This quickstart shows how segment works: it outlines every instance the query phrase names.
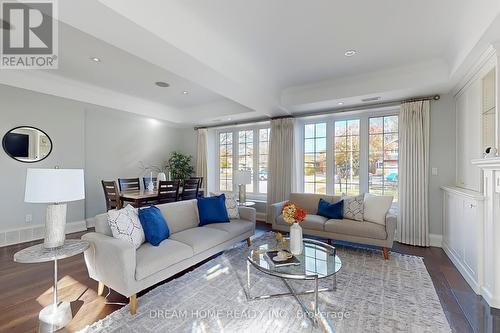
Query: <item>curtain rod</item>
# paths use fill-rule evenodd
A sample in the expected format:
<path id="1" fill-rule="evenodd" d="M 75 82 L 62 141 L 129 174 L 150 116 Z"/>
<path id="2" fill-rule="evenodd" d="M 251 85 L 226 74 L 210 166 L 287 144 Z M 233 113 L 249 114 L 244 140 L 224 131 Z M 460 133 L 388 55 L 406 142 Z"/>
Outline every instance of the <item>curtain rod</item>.
<path id="1" fill-rule="evenodd" d="M 248 124 L 252 124 L 258 122 L 270 121 L 274 119 L 289 118 L 301 118 L 309 116 L 316 116 L 330 114 L 364 110 L 365 109 L 370 109 L 382 107 L 386 107 L 393 106 L 404 103 L 431 100 L 437 101 L 440 100 L 440 95 L 436 94 L 436 95 L 425 96 L 402 100 L 398 100 L 387 102 L 383 102 L 367 104 L 353 107 L 347 107 L 335 109 L 332 109 L 314 112 L 308 112 L 296 113 L 293 115 L 288 115 L 273 117 L 263 117 L 245 120 L 240 122 L 236 122 L 224 123 L 215 125 L 201 126 L 195 126 L 193 130 L 203 129 L 223 127 L 232 126 L 236 126 Z"/>

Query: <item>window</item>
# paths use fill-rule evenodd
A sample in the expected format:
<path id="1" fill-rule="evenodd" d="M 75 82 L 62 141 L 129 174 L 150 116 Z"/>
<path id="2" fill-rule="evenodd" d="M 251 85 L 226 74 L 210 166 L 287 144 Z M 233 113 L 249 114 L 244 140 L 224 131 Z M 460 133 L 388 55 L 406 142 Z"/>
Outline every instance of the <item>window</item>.
<path id="1" fill-rule="evenodd" d="M 239 147 L 238 152 L 238 170 L 242 170 L 251 171 L 252 177 L 252 184 L 246 185 L 246 192 L 253 192 L 253 159 L 254 155 L 253 138 L 253 130 L 242 130 L 238 132 L 239 141 L 238 142 Z"/>
<path id="2" fill-rule="evenodd" d="M 375 117 L 369 119 L 369 168 L 368 172 L 369 178 L 369 193 L 384 195 L 383 194 L 394 196 L 394 201 L 398 201 L 398 147 L 399 143 L 398 130 L 398 116 L 385 116 L 383 117 Z"/>
<path id="3" fill-rule="evenodd" d="M 233 185 L 232 181 L 233 177 L 233 133 L 229 132 L 224 132 L 219 134 L 219 176 L 220 174 L 219 183 L 220 184 L 219 189 L 222 191 L 233 191 Z"/>
<path id="4" fill-rule="evenodd" d="M 335 153 L 335 168 L 334 191 L 335 194 L 357 195 L 360 191 L 360 140 L 359 136 L 360 126 L 360 122 L 359 118 L 354 120 L 347 120 L 335 121 L 334 143 Z"/>
<path id="5" fill-rule="evenodd" d="M 259 193 L 267 193 L 268 166 L 269 156 L 269 152 L 270 130 L 269 128 L 259 129 L 259 157 L 258 176 L 259 178 L 258 183 Z"/>
<path id="6" fill-rule="evenodd" d="M 221 191 L 232 192 L 237 190 L 237 185 L 233 180 L 233 175 L 236 170 L 247 170 L 251 172 L 252 183 L 245 186 L 246 190 L 250 197 L 259 198 L 263 198 L 267 191 L 269 143 L 270 137 L 270 129 L 261 125 L 250 128 L 245 128 L 225 129 L 218 132 L 219 143 L 218 156 L 218 166 L 219 174 L 217 188 Z"/>
<path id="7" fill-rule="evenodd" d="M 304 143 L 304 193 L 321 193 L 326 194 L 326 168 L 327 170 L 326 161 L 326 123 L 318 123 L 314 124 L 305 124 Z"/>

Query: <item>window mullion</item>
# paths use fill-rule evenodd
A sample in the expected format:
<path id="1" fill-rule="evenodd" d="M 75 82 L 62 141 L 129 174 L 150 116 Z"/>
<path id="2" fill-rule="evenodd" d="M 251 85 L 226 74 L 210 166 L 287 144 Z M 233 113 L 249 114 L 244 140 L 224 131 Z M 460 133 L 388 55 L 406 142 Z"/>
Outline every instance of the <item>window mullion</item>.
<path id="1" fill-rule="evenodd" d="M 254 129 L 253 132 L 253 193 L 258 194 L 259 192 L 259 167 L 260 153 L 259 148 L 260 150 L 259 143 L 259 129 Z"/>
<path id="2" fill-rule="evenodd" d="M 369 189 L 369 128 L 369 118 L 365 116 L 360 118 L 360 193 L 367 193 Z"/>

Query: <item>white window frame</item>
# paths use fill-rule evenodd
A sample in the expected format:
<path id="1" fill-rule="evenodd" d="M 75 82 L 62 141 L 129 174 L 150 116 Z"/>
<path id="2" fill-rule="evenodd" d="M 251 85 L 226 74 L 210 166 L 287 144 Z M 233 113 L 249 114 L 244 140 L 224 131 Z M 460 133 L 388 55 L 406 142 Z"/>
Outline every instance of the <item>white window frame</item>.
<path id="1" fill-rule="evenodd" d="M 216 179 L 215 186 L 218 192 L 230 192 L 228 191 L 220 191 L 220 178 L 219 174 L 220 160 L 220 145 L 220 133 L 225 133 L 229 132 L 233 133 L 233 157 L 232 155 L 233 163 L 233 193 L 237 193 L 238 189 L 238 185 L 234 181 L 234 175 L 236 170 L 237 172 L 239 165 L 239 146 L 238 148 L 239 140 L 238 132 L 252 130 L 253 132 L 253 181 L 253 191 L 249 192 L 247 190 L 247 198 L 251 200 L 260 200 L 265 201 L 267 198 L 267 193 L 259 193 L 259 160 L 260 156 L 259 133 L 260 129 L 270 129 L 270 123 L 260 123 L 260 124 L 249 126 L 241 126 L 220 128 L 216 130 L 216 138 L 215 142 L 216 148 Z"/>
<path id="2" fill-rule="evenodd" d="M 340 195 L 343 193 L 334 193 L 334 178 L 335 172 L 334 149 L 334 125 L 335 121 L 359 119 L 360 123 L 360 193 L 369 193 L 368 183 L 369 179 L 368 173 L 369 169 L 369 118 L 376 117 L 399 115 L 400 106 L 390 106 L 376 109 L 337 113 L 321 116 L 304 117 L 297 119 L 297 125 L 300 126 L 300 142 L 297 146 L 299 151 L 300 161 L 297 170 L 299 173 L 297 188 L 297 192 L 304 192 L 304 187 L 305 179 L 304 175 L 305 131 L 305 125 L 325 122 L 327 125 L 327 186 L 326 195 Z"/>

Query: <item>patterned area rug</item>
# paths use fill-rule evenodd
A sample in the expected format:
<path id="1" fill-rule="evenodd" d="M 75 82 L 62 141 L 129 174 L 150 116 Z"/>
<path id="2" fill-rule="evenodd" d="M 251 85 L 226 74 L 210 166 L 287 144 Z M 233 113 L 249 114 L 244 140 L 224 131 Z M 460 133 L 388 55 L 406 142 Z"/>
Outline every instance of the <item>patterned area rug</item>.
<path id="1" fill-rule="evenodd" d="M 274 332 L 322 332 L 322 325 L 315 328 L 301 310 L 300 305 L 290 296 L 261 300 L 247 301 L 245 292 L 246 280 L 246 257 L 249 251 L 246 244 L 241 243 L 214 259 L 175 280 L 159 286 L 138 299 L 138 307 L 136 316 L 130 316 L 128 306 L 116 311 L 104 319 L 93 324 L 80 332 Z M 391 253 L 390 260 L 384 261 L 381 252 L 349 247 L 338 247 L 337 252 L 344 266 L 337 275 L 337 291 L 320 293 L 320 309 L 322 316 L 335 332 L 379 332 L 438 333 L 451 331 L 430 277 L 420 257 Z M 252 269 L 252 296 L 288 292 L 282 281 Z M 312 282 L 291 281 L 292 286 L 297 290 L 313 289 Z M 267 233 L 254 241 L 254 246 L 273 240 L 273 233 Z M 306 304 L 312 304 L 313 295 L 301 296 Z M 321 281 L 320 287 L 331 287 L 331 279 Z"/>

